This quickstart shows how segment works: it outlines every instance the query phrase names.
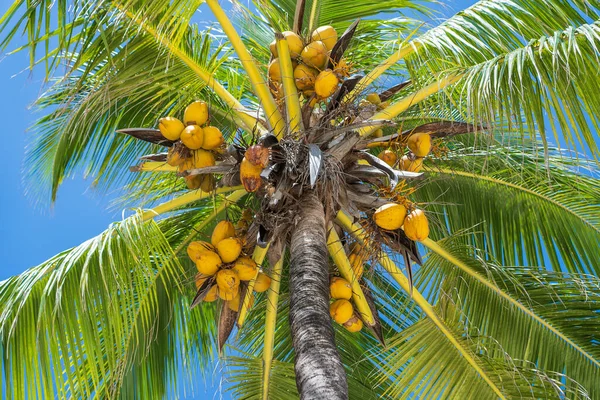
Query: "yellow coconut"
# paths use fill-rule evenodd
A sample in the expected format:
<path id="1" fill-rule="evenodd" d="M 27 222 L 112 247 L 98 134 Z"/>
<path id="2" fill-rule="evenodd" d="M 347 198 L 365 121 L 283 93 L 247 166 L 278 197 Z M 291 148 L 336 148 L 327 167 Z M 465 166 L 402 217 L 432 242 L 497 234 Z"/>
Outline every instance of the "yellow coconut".
<path id="1" fill-rule="evenodd" d="M 317 95 L 321 98 L 327 98 L 335 93 L 337 89 L 339 82 L 338 77 L 334 74 L 332 70 L 328 69 L 319 73 L 315 81 L 315 91 Z"/>
<path id="2" fill-rule="evenodd" d="M 216 163 L 214 155 L 211 151 L 203 150 L 204 149 L 199 149 L 192 152 L 194 167 L 197 168 L 202 168 L 212 166 L 214 166 Z"/>
<path id="3" fill-rule="evenodd" d="M 193 190 L 201 189 L 203 177 L 200 175 L 192 175 L 194 176 L 189 176 L 185 177 L 185 181 L 188 189 Z"/>
<path id="4" fill-rule="evenodd" d="M 195 282 L 196 290 L 199 290 L 209 277 L 202 274 L 200 274 L 195 278 Z"/>
<path id="5" fill-rule="evenodd" d="M 380 129 L 376 129 L 372 134 L 372 137 L 377 138 L 383 137 L 383 129 L 379 128 Z"/>
<path id="6" fill-rule="evenodd" d="M 246 192 L 256 192 L 260 188 L 262 184 L 262 180 L 260 176 L 262 169 L 260 166 L 256 166 L 251 163 L 248 159 L 244 157 L 240 165 L 240 179 L 245 188 Z"/>
<path id="7" fill-rule="evenodd" d="M 273 40 L 270 44 L 269 46 L 271 53 L 274 59 L 278 57 L 277 47 L 276 42 L 277 44 L 276 40 Z"/>
<path id="8" fill-rule="evenodd" d="M 311 37 L 312 41 L 321 41 L 324 43 L 328 50 L 332 50 L 338 40 L 338 36 L 336 30 L 331 26 L 321 26 L 312 32 Z"/>
<path id="9" fill-rule="evenodd" d="M 243 281 L 249 281 L 255 277 L 258 269 L 257 264 L 249 257 L 242 256 L 237 259 L 232 269 L 237 272 L 239 279 Z"/>
<path id="10" fill-rule="evenodd" d="M 240 282 L 239 278 L 236 272 L 230 269 L 221 269 L 216 276 L 216 282 L 219 287 L 219 291 L 230 292 L 234 292 L 238 290 Z"/>
<path id="11" fill-rule="evenodd" d="M 412 240 L 418 241 L 422 241 L 426 239 L 429 234 L 429 230 L 428 221 L 426 216 L 422 209 L 416 209 L 407 216 L 404 221 L 404 231 L 407 237 Z"/>
<path id="12" fill-rule="evenodd" d="M 281 72 L 280 67 L 279 60 L 280 59 L 276 58 L 269 63 L 268 70 L 268 74 L 270 81 L 277 82 L 281 82 Z"/>
<path id="13" fill-rule="evenodd" d="M 343 325 L 348 331 L 353 333 L 358 332 L 362 329 L 363 325 L 363 324 L 362 320 L 355 315 L 353 315 L 347 322 L 343 324 Z"/>
<path id="14" fill-rule="evenodd" d="M 348 300 L 344 299 L 340 299 L 333 302 L 330 306 L 330 315 L 337 323 L 342 324 L 346 323 L 352 316 L 354 312 L 352 304 Z"/>
<path id="15" fill-rule="evenodd" d="M 218 287 L 217 285 L 213 285 L 209 290 L 204 298 L 204 300 L 202 301 L 208 302 L 212 302 L 216 301 L 219 296 L 218 295 Z"/>
<path id="16" fill-rule="evenodd" d="M 235 227 L 231 222 L 227 221 L 220 221 L 215 227 L 212 234 L 211 239 L 211 244 L 216 247 L 219 242 L 227 238 L 235 237 Z"/>
<path id="17" fill-rule="evenodd" d="M 215 149 L 221 146 L 224 142 L 224 138 L 220 129 L 214 126 L 207 126 L 203 128 L 204 137 L 203 135 L 203 141 L 202 148 L 206 150 L 210 150 Z"/>
<path id="18" fill-rule="evenodd" d="M 196 125 L 190 125 L 185 128 L 181 134 L 180 138 L 183 144 L 188 148 L 192 150 L 200 149 L 203 144 L 204 134 L 203 130 L 200 126 Z"/>
<path id="19" fill-rule="evenodd" d="M 222 261 L 218 254 L 211 250 L 207 250 L 200 253 L 195 260 L 196 267 L 199 272 L 204 275 L 210 276 L 214 275 L 218 271 L 222 264 Z"/>
<path id="20" fill-rule="evenodd" d="M 352 296 L 352 287 L 348 281 L 340 277 L 335 277 L 331 280 L 330 287 L 330 297 L 334 299 L 345 299 L 349 300 Z"/>
<path id="21" fill-rule="evenodd" d="M 394 230 L 398 229 L 403 225 L 407 212 L 406 208 L 402 204 L 392 203 L 388 203 L 378 208 L 375 212 L 373 216 L 374 222 L 381 228 L 387 230 Z"/>
<path id="22" fill-rule="evenodd" d="M 206 123 L 208 119 L 208 106 L 206 102 L 202 101 L 195 101 L 186 108 L 184 112 L 184 125 L 202 125 Z"/>
<path id="23" fill-rule="evenodd" d="M 231 300 L 227 302 L 227 306 L 233 311 L 238 312 L 240 307 L 242 298 L 240 294 L 239 294 Z M 249 300 L 249 307 L 251 307 L 254 302 L 254 294 L 251 294 Z"/>
<path id="24" fill-rule="evenodd" d="M 239 292 L 237 288 L 234 290 L 225 290 L 220 287 L 219 286 L 218 292 L 218 296 L 222 299 L 226 301 L 230 301 L 234 299 L 237 296 L 239 296 Z"/>
<path id="25" fill-rule="evenodd" d="M 234 262 L 239 256 L 241 253 L 242 247 L 242 243 L 240 239 L 235 237 L 232 237 L 221 240 L 216 247 L 218 253 L 223 261 L 223 262 L 228 263 Z"/>
<path id="26" fill-rule="evenodd" d="M 193 241 L 188 245 L 187 249 L 187 253 L 191 260 L 195 261 L 199 258 L 200 254 L 208 250 L 215 251 L 214 247 L 210 243 L 203 241 Z"/>
<path id="27" fill-rule="evenodd" d="M 301 57 L 303 62 L 307 65 L 311 67 L 315 68 L 319 70 L 324 69 L 329 59 L 328 53 L 328 49 L 322 41 L 315 41 L 310 43 L 302 50 Z"/>
<path id="28" fill-rule="evenodd" d="M 417 133 L 409 136 L 407 143 L 408 147 L 415 156 L 420 157 L 424 157 L 428 155 L 431 150 L 432 145 L 431 136 L 427 133 Z"/>
<path id="29" fill-rule="evenodd" d="M 371 104 L 378 105 L 381 103 L 381 100 L 378 94 L 376 93 L 371 93 L 366 96 L 366 100 L 370 102 Z"/>
<path id="30" fill-rule="evenodd" d="M 179 139 L 182 132 L 185 128 L 185 126 L 179 119 L 172 117 L 166 117 L 159 119 L 159 124 L 158 126 L 161 133 L 166 139 L 170 140 L 175 141 Z"/>
<path id="31" fill-rule="evenodd" d="M 177 142 L 169 148 L 167 155 L 167 164 L 174 166 L 178 166 L 185 162 L 186 159 L 190 158 L 191 155 L 189 150 L 181 142 Z"/>
<path id="32" fill-rule="evenodd" d="M 214 177 L 211 175 L 205 175 L 201 178 L 202 180 L 200 186 L 200 190 L 207 193 L 212 191 L 213 189 L 214 191 L 215 184 Z"/>
<path id="33" fill-rule="evenodd" d="M 269 277 L 265 274 L 261 272 L 260 272 L 257 277 L 255 282 L 254 289 L 255 292 L 264 292 L 269 289 L 269 288 L 271 284 L 271 278 Z"/>
<path id="34" fill-rule="evenodd" d="M 396 153 L 394 151 L 387 149 L 378 154 L 378 158 L 379 158 L 388 164 L 388 165 L 393 166 L 396 164 L 398 157 Z"/>
<path id="35" fill-rule="evenodd" d="M 334 67 L 334 71 L 338 76 L 343 77 L 349 77 L 350 75 L 350 66 L 346 61 L 345 59 L 341 59 Z"/>
<path id="36" fill-rule="evenodd" d="M 356 253 L 351 253 L 348 257 L 350 263 L 354 273 L 354 275 L 356 279 L 360 279 L 364 271 L 364 262 L 363 258 L 360 254 Z"/>
<path id="37" fill-rule="evenodd" d="M 314 88 L 315 80 L 319 72 L 315 69 L 308 66 L 304 64 L 299 64 L 294 70 L 294 75 L 295 83 L 297 88 L 302 91 L 307 90 Z"/>
<path id="38" fill-rule="evenodd" d="M 244 157 L 253 165 L 262 168 L 266 167 L 269 161 L 269 149 L 262 145 L 258 144 L 249 147 L 246 151 Z"/>
<path id="39" fill-rule="evenodd" d="M 423 158 L 416 158 L 412 160 L 407 156 L 406 155 L 402 157 L 400 164 L 402 170 L 412 172 L 418 172 L 421 170 L 423 162 Z"/>
<path id="40" fill-rule="evenodd" d="M 295 58 L 299 57 L 304 47 L 303 41 L 301 37 L 295 33 L 291 31 L 283 31 L 282 34 L 287 42 L 291 58 Z"/>
<path id="41" fill-rule="evenodd" d="M 377 108 L 380 110 L 386 109 L 391 104 L 389 100 L 386 101 L 381 103 L 377 105 Z"/>

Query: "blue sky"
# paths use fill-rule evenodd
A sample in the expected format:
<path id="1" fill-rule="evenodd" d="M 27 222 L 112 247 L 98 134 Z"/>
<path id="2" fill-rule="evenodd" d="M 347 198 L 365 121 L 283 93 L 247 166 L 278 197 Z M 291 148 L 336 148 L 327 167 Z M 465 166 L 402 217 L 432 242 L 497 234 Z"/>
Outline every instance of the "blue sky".
<path id="1" fill-rule="evenodd" d="M 9 56 L 0 55 L 0 125 L 4 139 L 2 143 L 2 155 L 0 159 L 1 180 L 0 203 L 0 253 L 3 259 L 3 266 L 0 270 L 0 280 L 6 279 L 42 262 L 59 252 L 79 244 L 87 239 L 100 233 L 113 221 L 120 219 L 121 215 L 119 211 L 108 211 L 108 205 L 111 199 L 88 188 L 91 182 L 80 175 L 71 180 L 66 180 L 59 190 L 56 203 L 51 207 L 35 206 L 36 199 L 27 197 L 22 179 L 23 160 L 26 146 L 34 132 L 26 131 L 40 115 L 35 113 L 30 107 L 42 89 L 44 74 L 27 71 L 28 55 L 24 52 Z M 459 0 L 455 1 L 444 1 L 442 6 L 438 7 L 443 15 L 449 15 L 472 4 L 474 0 Z M 14 1 L 0 0 L 0 15 L 4 13 Z M 212 17 L 206 7 L 201 7 L 201 19 L 206 20 Z M 205 387 L 207 393 L 213 393 L 210 387 Z M 16 48 L 20 43 L 15 42 L 10 48 Z"/>

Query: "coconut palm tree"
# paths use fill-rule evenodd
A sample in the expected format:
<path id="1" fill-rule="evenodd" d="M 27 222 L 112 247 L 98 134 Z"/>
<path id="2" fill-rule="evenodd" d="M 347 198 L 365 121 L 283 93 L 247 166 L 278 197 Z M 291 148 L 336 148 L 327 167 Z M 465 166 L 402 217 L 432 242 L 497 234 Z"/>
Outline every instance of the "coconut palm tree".
<path id="1" fill-rule="evenodd" d="M 44 69 L 49 84 L 36 105 L 44 111 L 26 159 L 31 195 L 54 201 L 62 180 L 83 170 L 99 192 L 119 188 L 117 206 L 136 210 L 98 236 L 0 284 L 0 347 L 6 398 L 171 398 L 220 365 L 227 387 L 236 398 L 533 398 L 597 398 L 600 394 L 600 184 L 598 178 L 599 74 L 600 2 L 588 0 L 558 1 L 482 0 L 432 28 L 421 22 L 431 15 L 425 3 L 409 0 L 361 1 L 260 1 L 248 8 L 238 3 L 225 11 L 217 1 L 16 1 L 0 20 L 3 51 L 22 30 L 27 35 L 31 66 Z M 218 277 L 200 275 L 185 251 L 208 240 L 218 221 L 236 221 L 235 240 L 272 281 L 266 294 L 256 293 L 259 270 L 240 286 L 237 307 L 229 299 L 207 302 L 210 289 L 226 295 Z M 184 117 L 184 109 L 195 100 L 207 102 L 211 125 L 219 128 L 227 142 L 208 153 L 218 161 L 198 166 L 180 132 L 171 139 L 162 116 Z M 350 320 L 333 313 L 345 326 L 330 321 L 330 280 L 341 275 L 350 287 Z M 297 55 L 294 38 L 300 36 L 303 47 L 329 38 L 311 37 L 315 29 L 330 24 L 339 34 L 321 62 L 317 53 Z M 293 72 L 296 62 L 318 68 L 307 84 Z M 205 31 L 194 19 L 213 14 L 217 22 Z M 383 18 L 391 12 L 406 11 L 401 18 Z"/>

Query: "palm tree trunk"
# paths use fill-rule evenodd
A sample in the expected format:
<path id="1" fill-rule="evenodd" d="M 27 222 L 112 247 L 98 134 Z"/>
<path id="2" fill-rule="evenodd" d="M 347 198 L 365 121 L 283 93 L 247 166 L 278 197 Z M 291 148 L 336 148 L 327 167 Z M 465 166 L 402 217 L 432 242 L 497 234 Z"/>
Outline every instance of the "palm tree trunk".
<path id="1" fill-rule="evenodd" d="M 349 398 L 345 372 L 335 344 L 333 329 L 329 314 L 329 274 L 324 209 L 314 192 L 307 192 L 300 200 L 301 208 L 298 222 L 291 238 L 290 287 L 290 322 L 295 354 L 295 370 L 297 386 L 302 399 L 323 399 L 332 400 Z"/>

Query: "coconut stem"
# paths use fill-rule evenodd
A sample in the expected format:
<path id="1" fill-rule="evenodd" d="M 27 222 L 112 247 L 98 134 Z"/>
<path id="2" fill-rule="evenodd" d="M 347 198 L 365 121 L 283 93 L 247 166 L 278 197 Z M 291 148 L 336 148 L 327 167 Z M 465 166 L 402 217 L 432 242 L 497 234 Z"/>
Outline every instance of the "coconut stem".
<path id="1" fill-rule="evenodd" d="M 273 268 L 271 276 L 272 281 L 267 296 L 264 343 L 263 354 L 263 399 L 268 400 L 270 373 L 273 359 L 274 337 L 276 325 L 276 320 L 282 271 L 284 258 L 283 255 Z M 284 254 L 285 250 L 281 252 Z"/>

